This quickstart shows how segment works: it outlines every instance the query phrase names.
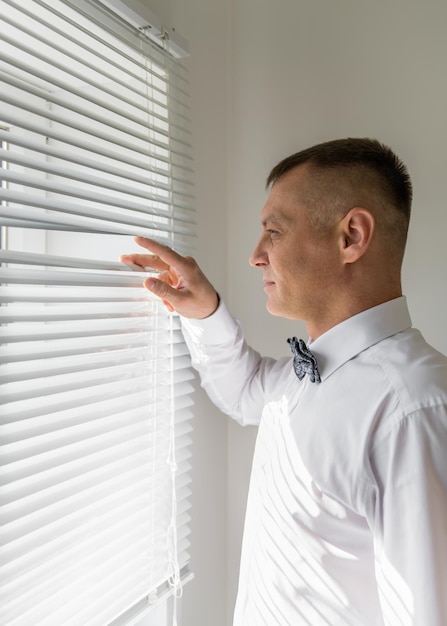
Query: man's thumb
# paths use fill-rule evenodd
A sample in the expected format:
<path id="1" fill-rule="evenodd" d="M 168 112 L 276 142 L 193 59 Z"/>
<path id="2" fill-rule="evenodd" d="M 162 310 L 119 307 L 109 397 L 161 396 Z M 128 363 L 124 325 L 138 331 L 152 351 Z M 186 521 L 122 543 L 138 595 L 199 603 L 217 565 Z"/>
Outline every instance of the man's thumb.
<path id="1" fill-rule="evenodd" d="M 176 311 L 174 307 L 171 303 L 171 301 L 176 299 L 177 295 L 177 291 L 173 288 L 166 284 L 164 281 L 155 279 L 151 277 L 144 280 L 144 285 L 146 289 L 161 299 L 170 312 Z"/>
<path id="2" fill-rule="evenodd" d="M 144 287 L 156 295 L 160 297 L 166 297 L 168 292 L 167 291 L 167 284 L 162 281 L 155 279 L 151 277 L 146 279 L 144 282 Z"/>
<path id="3" fill-rule="evenodd" d="M 177 290 L 169 286 L 165 281 L 149 277 L 144 282 L 144 286 L 155 295 L 162 299 L 175 300 L 177 296 Z"/>

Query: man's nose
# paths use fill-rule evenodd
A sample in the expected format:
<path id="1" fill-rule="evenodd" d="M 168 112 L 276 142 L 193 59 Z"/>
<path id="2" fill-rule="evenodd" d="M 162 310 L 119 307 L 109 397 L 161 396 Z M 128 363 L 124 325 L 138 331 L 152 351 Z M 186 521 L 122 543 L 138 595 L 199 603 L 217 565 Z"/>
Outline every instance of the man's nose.
<path id="1" fill-rule="evenodd" d="M 249 260 L 249 264 L 253 267 L 262 267 L 268 264 L 268 257 L 266 253 L 262 244 L 262 240 L 260 240 L 250 256 Z"/>

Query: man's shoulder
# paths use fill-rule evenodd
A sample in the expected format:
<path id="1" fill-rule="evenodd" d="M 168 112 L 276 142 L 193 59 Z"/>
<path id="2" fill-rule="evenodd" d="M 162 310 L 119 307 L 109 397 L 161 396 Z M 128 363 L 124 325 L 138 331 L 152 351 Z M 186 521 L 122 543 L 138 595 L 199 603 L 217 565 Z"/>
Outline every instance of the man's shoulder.
<path id="1" fill-rule="evenodd" d="M 438 350 L 427 342 L 422 334 L 418 329 L 412 327 L 386 338 L 374 346 L 377 352 L 381 352 L 384 358 L 396 367 L 403 366 L 411 366 L 419 370 L 425 369 L 428 371 L 434 368 L 447 367 L 447 356 L 443 354 Z"/>
<path id="2" fill-rule="evenodd" d="M 389 382 L 390 388 L 399 394 L 402 407 L 405 411 L 411 410 L 413 405 L 433 404 L 434 400 L 447 403 L 447 357 L 428 343 L 419 330 L 411 328 L 385 339 L 371 348 L 371 352 Z"/>

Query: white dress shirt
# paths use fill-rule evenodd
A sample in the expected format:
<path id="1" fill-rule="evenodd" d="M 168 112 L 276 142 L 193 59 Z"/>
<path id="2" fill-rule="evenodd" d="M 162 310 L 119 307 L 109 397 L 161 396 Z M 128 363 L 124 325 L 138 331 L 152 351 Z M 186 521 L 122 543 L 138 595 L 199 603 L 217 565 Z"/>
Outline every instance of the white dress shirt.
<path id="1" fill-rule="evenodd" d="M 248 498 L 234 626 L 447 626 L 447 359 L 427 344 L 418 330 L 412 329 L 404 296 L 363 312 L 334 327 L 310 345 L 319 365 L 321 383 L 312 383 L 307 375 L 301 382 L 293 372 L 292 357 L 275 360 L 262 357 L 245 344 L 241 329 L 222 303 L 216 313 L 204 320 L 182 320 L 185 337 L 207 393 L 219 408 L 242 424 L 259 425 Z"/>

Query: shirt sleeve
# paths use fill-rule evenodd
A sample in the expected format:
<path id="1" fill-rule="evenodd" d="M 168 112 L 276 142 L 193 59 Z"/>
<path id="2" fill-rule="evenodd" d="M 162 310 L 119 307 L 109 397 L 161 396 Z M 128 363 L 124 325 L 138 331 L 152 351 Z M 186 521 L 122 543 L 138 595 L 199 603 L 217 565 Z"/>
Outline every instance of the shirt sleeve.
<path id="1" fill-rule="evenodd" d="M 224 303 L 221 302 L 216 312 L 207 318 L 200 320 L 181 318 L 183 334 L 191 354 L 193 367 L 199 372 L 202 386 L 219 409 L 243 425 L 259 425 L 264 402 L 266 379 L 275 363 L 274 359 L 262 357 L 245 342 L 240 324 L 232 317 Z"/>
<path id="2" fill-rule="evenodd" d="M 398 421 L 384 440 L 375 448 L 372 458 L 372 465 L 377 481 L 377 500 L 373 517 L 370 521 L 374 533 L 376 556 L 377 578 L 385 625 L 420 626 L 445 626 L 447 622 L 447 455 L 445 446 L 447 439 L 447 407 L 441 404 L 421 409 Z"/>

